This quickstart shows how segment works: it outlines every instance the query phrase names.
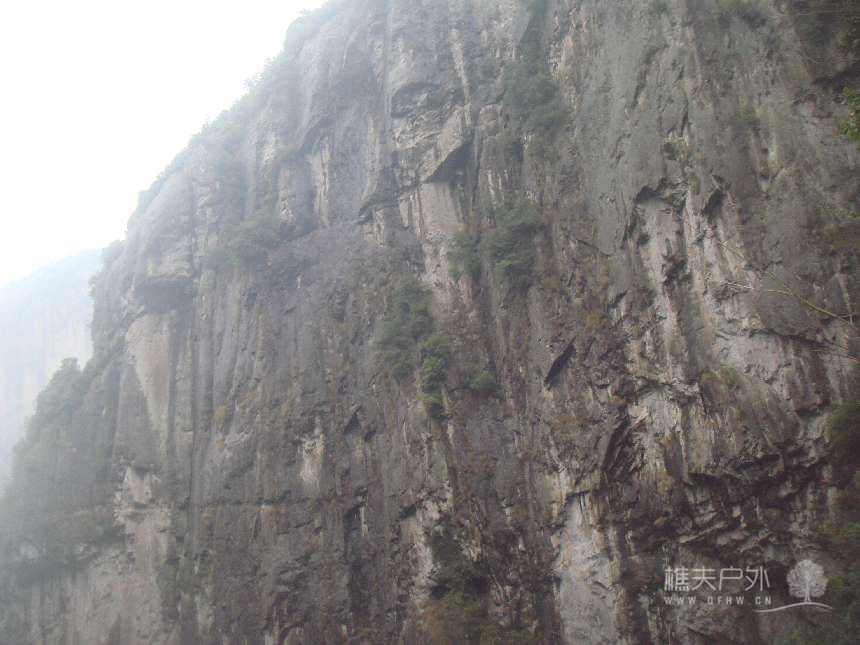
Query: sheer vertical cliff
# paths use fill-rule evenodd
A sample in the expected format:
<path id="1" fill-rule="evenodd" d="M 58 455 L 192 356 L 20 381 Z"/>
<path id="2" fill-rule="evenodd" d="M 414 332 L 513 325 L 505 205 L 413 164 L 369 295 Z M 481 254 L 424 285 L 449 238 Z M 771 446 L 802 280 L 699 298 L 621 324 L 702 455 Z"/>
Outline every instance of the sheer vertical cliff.
<path id="1" fill-rule="evenodd" d="M 82 371 L 67 364 L 40 398 L 4 509 L 3 638 L 15 643 L 777 643 L 810 618 L 801 614 L 755 614 L 747 608 L 671 607 L 663 601 L 664 568 L 683 563 L 709 568 L 767 566 L 776 598 L 787 598 L 785 570 L 804 556 L 834 566 L 815 531 L 833 518 L 840 485 L 828 453 L 828 416 L 848 396 L 856 339 L 858 153 L 838 132 L 847 111 L 837 93 L 859 70 L 838 44 L 846 23 L 833 10 L 844 3 L 639 1 L 358 0 L 332 3 L 291 27 L 283 54 L 268 67 L 248 96 L 194 139 L 143 197 L 121 248 L 114 249 L 95 285 L 94 357 Z"/>

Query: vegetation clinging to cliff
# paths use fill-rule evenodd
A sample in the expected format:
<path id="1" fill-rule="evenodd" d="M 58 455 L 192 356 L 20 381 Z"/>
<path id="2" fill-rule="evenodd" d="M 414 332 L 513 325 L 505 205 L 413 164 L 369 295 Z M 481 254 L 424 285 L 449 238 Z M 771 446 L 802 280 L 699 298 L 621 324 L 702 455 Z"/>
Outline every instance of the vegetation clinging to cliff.
<path id="1" fill-rule="evenodd" d="M 830 583 L 832 602 L 838 610 L 838 618 L 828 625 L 828 631 L 835 632 L 827 635 L 826 642 L 830 645 L 847 645 L 854 642 L 855 635 L 860 632 L 860 470 L 856 470 L 850 484 L 842 494 L 839 505 L 839 520 L 827 529 L 826 540 L 832 553 L 838 554 L 841 566 Z M 860 434 L 860 427 L 855 426 L 855 433 Z"/>
<path id="2" fill-rule="evenodd" d="M 394 289 L 383 324 L 380 344 L 383 358 L 396 379 L 402 379 L 414 371 L 416 363 L 416 348 L 419 342 L 431 333 L 433 328 L 433 320 L 430 308 L 432 293 L 415 277 L 410 275 L 403 278 Z"/>
<path id="3" fill-rule="evenodd" d="M 420 373 L 421 379 L 422 399 L 428 414 L 434 418 L 440 418 L 444 413 L 444 405 L 442 397 L 442 387 L 446 377 L 451 355 L 450 341 L 446 335 L 439 333 L 434 333 L 421 345 L 421 354 L 422 360 Z"/>
<path id="4" fill-rule="evenodd" d="M 454 538 L 448 532 L 431 536 L 430 544 L 436 565 L 435 588 L 419 619 L 422 635 L 435 645 L 533 645 L 541 641 L 539 637 L 526 629 L 515 625 L 503 625 L 496 622 L 487 610 L 487 577 L 485 573 L 485 565 L 481 560 L 473 561 L 465 555 Z"/>
<path id="5" fill-rule="evenodd" d="M 851 376 L 850 387 L 850 397 L 833 411 L 829 420 L 829 429 L 831 440 L 831 454 L 836 476 L 844 483 L 851 481 L 860 463 L 860 407 L 860 368 L 855 368 Z"/>
<path id="6" fill-rule="evenodd" d="M 550 72 L 542 42 L 542 30 L 547 12 L 547 0 L 538 0 L 529 25 L 521 39 L 517 58 L 506 67 L 504 75 L 504 106 L 511 118 L 512 131 L 507 133 L 510 148 L 520 148 L 522 136 L 527 133 L 531 135 L 529 147 L 541 153 L 545 159 L 555 159 L 553 136 L 567 123 L 568 115 L 557 83 Z"/>
<path id="7" fill-rule="evenodd" d="M 95 358 L 83 372 L 75 359 L 65 359 L 37 400 L 36 412 L 29 422 L 25 438 L 16 446 L 15 470 L 12 484 L 2 500 L 3 511 L 9 524 L 0 528 L 0 554 L 7 555 L 18 551 L 22 539 L 35 550 L 29 558 L 0 559 L 0 576 L 14 576 L 20 584 L 54 574 L 59 570 L 79 563 L 89 545 L 116 537 L 112 513 L 107 503 L 109 496 L 108 473 L 103 460 L 113 447 L 108 430 L 98 423 L 86 422 L 82 414 L 88 389 L 96 382 Z M 74 447 L 71 458 L 58 462 L 56 453 L 59 447 Z M 79 494 L 86 490 L 83 500 Z"/>
<path id="8" fill-rule="evenodd" d="M 531 285 L 536 255 L 533 238 L 542 228 L 540 211 L 537 205 L 526 197 L 519 197 L 498 208 L 494 213 L 495 227 L 484 236 L 476 235 L 463 231 L 457 233 L 453 238 L 448 251 L 451 277 L 458 282 L 465 272 L 472 280 L 478 280 L 481 272 L 481 254 L 485 253 L 489 255 L 494 270 L 505 285 L 512 290 L 524 291 Z"/>
<path id="9" fill-rule="evenodd" d="M 478 237 L 465 231 L 460 231 L 454 235 L 447 256 L 451 269 L 451 277 L 458 282 L 464 273 L 475 280 L 479 277 L 481 267 L 479 245 L 480 241 Z"/>
<path id="10" fill-rule="evenodd" d="M 830 602 L 837 610 L 827 623 L 799 635 L 795 642 L 805 645 L 824 643 L 831 645 L 847 645 L 855 642 L 854 638 L 860 629 L 860 368 L 855 368 L 850 376 L 848 398 L 832 412 L 828 424 L 831 460 L 838 485 L 844 486 L 838 501 L 836 519 L 825 528 L 821 535 L 823 545 L 840 565 L 829 586 Z"/>
<path id="11" fill-rule="evenodd" d="M 508 69 L 505 79 L 506 88 L 505 99 L 508 106 L 515 118 L 524 125 L 542 131 L 554 131 L 564 124 L 566 114 L 559 95 L 558 86 L 552 78 L 543 62 L 539 60 L 535 53 L 517 62 Z"/>
<path id="12" fill-rule="evenodd" d="M 843 96 L 850 110 L 848 118 L 842 123 L 841 130 L 844 135 L 854 142 L 860 147 L 860 90 L 845 87 L 843 91 Z"/>
<path id="13" fill-rule="evenodd" d="M 497 379 L 493 372 L 486 368 L 473 367 L 467 371 L 466 386 L 469 390 L 477 394 L 487 395 L 497 393 L 499 386 Z"/>
<path id="14" fill-rule="evenodd" d="M 426 412 L 433 418 L 439 418 L 445 413 L 442 391 L 451 357 L 451 342 L 447 335 L 436 330 L 436 324 L 431 311 L 432 293 L 416 276 L 403 277 L 394 290 L 383 324 L 380 344 L 383 358 L 394 377 L 399 380 L 411 375 L 420 364 L 421 396 Z"/>
<path id="15" fill-rule="evenodd" d="M 223 231 L 220 242 L 208 251 L 205 259 L 208 266 L 212 268 L 235 266 L 250 268 L 265 263 L 268 253 L 279 245 L 281 225 L 277 217 L 273 215 L 258 213 L 242 221 L 237 225 Z"/>
<path id="16" fill-rule="evenodd" d="M 846 28 L 842 38 L 841 45 L 845 52 L 856 59 L 860 56 L 860 0 L 845 0 L 845 23 Z M 860 147 L 860 88 L 845 86 L 842 91 L 842 95 L 850 110 L 848 117 L 841 123 L 841 132 Z"/>
<path id="17" fill-rule="evenodd" d="M 489 239 L 489 249 L 496 270 L 504 282 L 512 289 L 525 290 L 531 285 L 535 260 L 535 250 L 531 240 L 541 227 L 539 212 L 536 205 L 523 197 L 512 204 L 499 209 L 495 215 L 496 227 L 491 233 Z"/>

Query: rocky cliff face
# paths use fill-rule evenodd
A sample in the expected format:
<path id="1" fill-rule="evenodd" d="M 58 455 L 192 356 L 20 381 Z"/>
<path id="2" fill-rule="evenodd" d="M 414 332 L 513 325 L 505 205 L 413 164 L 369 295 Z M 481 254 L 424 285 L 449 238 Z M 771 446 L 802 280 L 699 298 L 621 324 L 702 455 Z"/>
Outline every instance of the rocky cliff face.
<path id="1" fill-rule="evenodd" d="M 91 332 L 92 302 L 89 293 L 89 280 L 99 268 L 100 253 L 94 250 L 80 253 L 43 269 L 24 279 L 0 288 L 0 403 L 0 489 L 6 485 L 11 469 L 13 447 L 23 434 L 26 417 L 32 414 L 37 395 L 47 384 L 51 375 L 65 358 L 74 357 L 85 363 L 92 354 Z"/>
<path id="2" fill-rule="evenodd" d="M 838 487 L 827 458 L 827 417 L 848 394 L 857 288 L 856 225 L 844 215 L 858 206 L 858 153 L 837 131 L 845 112 L 836 92 L 858 72 L 837 45 L 844 20 L 797 2 L 484 1 L 413 2 L 357 0 L 332 3 L 291 28 L 284 52 L 243 101 L 198 137 L 144 197 L 120 249 L 96 282 L 95 357 L 82 372 L 67 364 L 41 397 L 7 502 L 3 625 L 14 643 L 763 643 L 788 638 L 807 614 L 755 614 L 749 608 L 665 605 L 665 567 L 767 567 L 777 603 L 788 598 L 784 572 L 801 557 L 833 565 L 814 532 L 833 515 Z"/>

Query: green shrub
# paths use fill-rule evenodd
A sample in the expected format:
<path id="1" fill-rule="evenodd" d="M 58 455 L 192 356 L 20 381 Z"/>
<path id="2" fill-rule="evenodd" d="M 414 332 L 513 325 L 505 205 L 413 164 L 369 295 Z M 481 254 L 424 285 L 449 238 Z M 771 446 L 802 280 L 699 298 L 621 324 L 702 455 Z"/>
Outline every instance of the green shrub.
<path id="1" fill-rule="evenodd" d="M 28 425 L 33 429 L 33 434 L 38 434 L 38 430 L 52 422 L 65 421 L 75 410 L 80 404 L 87 384 L 83 376 L 76 358 L 66 358 L 61 361 L 60 366 L 52 376 L 48 385 L 37 397 L 36 410 Z"/>
<path id="2" fill-rule="evenodd" d="M 401 380 L 413 372 L 415 367 L 414 358 L 411 353 L 405 351 L 393 353 L 390 360 L 390 368 L 394 377 L 398 380 Z"/>
<path id="3" fill-rule="evenodd" d="M 415 365 L 415 357 L 414 353 L 415 339 L 409 330 L 409 322 L 398 318 L 390 318 L 383 322 L 381 345 L 384 359 L 389 366 L 395 378 L 399 380 L 406 377 L 414 371 Z"/>
<path id="4" fill-rule="evenodd" d="M 421 345 L 422 356 L 427 357 L 438 357 L 447 362 L 451 356 L 451 342 L 447 335 L 440 333 L 434 333 Z"/>
<path id="5" fill-rule="evenodd" d="M 536 645 L 542 641 L 538 636 L 522 628 L 501 625 L 495 622 L 487 610 L 487 594 L 481 582 L 486 582 L 483 561 L 473 562 L 465 556 L 456 542 L 450 535 L 433 535 L 430 543 L 437 569 L 435 594 L 433 598 L 428 602 L 419 618 L 419 626 L 428 642 L 438 645 Z"/>
<path id="6" fill-rule="evenodd" d="M 568 113 L 559 94 L 558 87 L 546 68 L 545 64 L 518 61 L 505 76 L 505 102 L 517 125 L 541 134 L 554 134 L 567 123 Z"/>
<path id="7" fill-rule="evenodd" d="M 444 382 L 450 359 L 451 350 L 447 336 L 438 333 L 432 335 L 422 344 L 421 349 L 422 360 L 421 371 L 422 391 L 427 392 L 435 392 L 439 390 Z"/>
<path id="8" fill-rule="evenodd" d="M 269 254 L 273 250 L 280 244 L 281 236 L 281 222 L 275 215 L 257 213 L 222 233 L 222 237 L 219 243 L 207 252 L 205 260 L 207 267 L 216 269 L 233 266 L 247 269 L 261 266 L 265 264 Z"/>
<path id="9" fill-rule="evenodd" d="M 756 132 L 760 131 L 761 125 L 760 120 L 752 106 L 748 105 L 743 105 L 739 111 L 739 116 L 743 125 Z"/>
<path id="10" fill-rule="evenodd" d="M 562 100 L 559 96 L 555 96 L 548 102 L 537 106 L 531 110 L 529 122 L 532 127 L 540 132 L 540 134 L 544 141 L 547 141 L 547 135 L 552 134 L 563 128 L 567 121 L 568 114 L 563 104 Z"/>
<path id="11" fill-rule="evenodd" d="M 457 542 L 451 534 L 447 532 L 443 534 L 433 534 L 430 538 L 430 547 L 436 567 L 435 584 L 435 597 L 429 601 L 420 618 L 421 627 L 432 643 L 444 643 L 453 645 L 463 643 L 474 643 L 477 639 L 478 627 L 485 620 L 486 612 L 481 596 L 476 592 L 473 580 L 480 577 L 480 563 L 473 562 L 465 555 Z"/>
<path id="12" fill-rule="evenodd" d="M 540 16 L 536 15 L 520 42 L 520 57 L 505 70 L 504 81 L 504 104 L 512 116 L 516 125 L 522 128 L 534 130 L 545 136 L 556 132 L 566 123 L 568 115 L 560 96 L 558 86 L 549 71 L 541 43 Z M 536 8 L 536 14 L 546 13 L 546 2 L 539 2 Z"/>
<path id="13" fill-rule="evenodd" d="M 505 99 L 513 113 L 522 117 L 527 117 L 529 112 L 554 100 L 558 93 L 558 88 L 545 66 L 540 64 L 536 59 L 528 58 L 516 62 L 509 70 L 505 77 Z"/>
<path id="14" fill-rule="evenodd" d="M 478 394 L 486 395 L 495 394 L 498 390 L 498 384 L 495 375 L 490 371 L 486 369 L 474 369 L 467 374 L 466 387 L 471 391 Z"/>
<path id="15" fill-rule="evenodd" d="M 415 366 L 414 347 L 414 340 L 404 327 L 401 321 L 395 320 L 386 320 L 383 325 L 381 345 L 384 358 L 395 378 L 399 380 L 406 377 L 413 371 Z"/>
<path id="16" fill-rule="evenodd" d="M 442 598 L 430 600 L 420 618 L 421 629 L 432 645 L 464 645 L 470 643 L 481 645 L 536 645 L 541 642 L 539 637 L 525 629 L 516 629 L 497 624 L 488 616 L 483 602 L 478 598 L 459 590 L 447 592 Z"/>
<path id="17" fill-rule="evenodd" d="M 444 402 L 441 393 L 438 392 L 422 393 L 422 402 L 429 417 L 438 420 L 444 418 L 445 411 Z"/>
<path id="18" fill-rule="evenodd" d="M 669 14 L 669 6 L 667 0 L 652 0 L 649 9 L 649 11 L 653 17 L 658 17 Z"/>
<path id="19" fill-rule="evenodd" d="M 844 7 L 843 23 L 846 28 L 843 34 L 840 45 L 845 52 L 853 56 L 860 56 L 860 0 L 846 0 Z M 842 96 L 846 101 L 850 111 L 848 118 L 841 124 L 840 132 L 860 147 L 860 88 L 856 87 L 852 88 L 847 86 L 842 89 Z"/>
<path id="20" fill-rule="evenodd" d="M 499 147 L 505 156 L 514 158 L 519 162 L 523 161 L 524 145 L 522 139 L 519 133 L 508 128 L 501 131 L 498 138 Z"/>
<path id="21" fill-rule="evenodd" d="M 431 292 L 415 276 L 408 276 L 403 278 L 395 288 L 383 324 L 380 345 L 384 358 L 394 377 L 399 380 L 412 373 L 416 364 L 416 350 L 419 342 L 432 332 L 434 324 L 430 309 L 432 298 Z"/>
<path id="22" fill-rule="evenodd" d="M 536 206 L 527 200 L 521 199 L 513 205 L 500 209 L 496 214 L 496 226 L 489 238 L 490 253 L 495 269 L 506 284 L 511 288 L 524 291 L 530 286 L 535 258 L 535 251 L 532 241 L 533 236 L 539 231 L 541 226 L 539 212 Z"/>
<path id="23" fill-rule="evenodd" d="M 430 336 L 421 346 L 421 386 L 425 408 L 429 416 L 439 419 L 444 413 L 444 405 L 442 395 L 442 388 L 444 384 L 451 356 L 450 340 L 443 334 L 437 333 Z"/>
<path id="24" fill-rule="evenodd" d="M 444 381 L 447 368 L 447 361 L 441 357 L 435 356 L 429 356 L 423 359 L 421 367 L 421 372 L 422 390 L 426 392 L 437 392 Z"/>
<path id="25" fill-rule="evenodd" d="M 850 113 L 847 119 L 841 125 L 841 132 L 860 147 L 860 90 L 846 87 L 843 90 L 842 94 L 846 101 L 850 109 Z"/>
<path id="26" fill-rule="evenodd" d="M 405 331 L 416 341 L 431 333 L 434 324 L 431 309 L 432 295 L 428 287 L 422 284 L 418 277 L 408 276 L 401 280 L 393 295 L 392 304 L 394 319 L 400 322 Z"/>
<path id="27" fill-rule="evenodd" d="M 280 222 L 277 217 L 270 215 L 262 215 L 258 214 L 241 222 L 229 241 L 229 250 L 238 261 L 247 266 L 256 263 L 265 258 L 267 253 L 278 246 L 280 234 Z"/>
<path id="28" fill-rule="evenodd" d="M 441 598 L 431 600 L 426 607 L 421 616 L 420 621 L 422 631 L 434 645 L 458 645 L 465 643 L 473 642 L 477 625 L 482 618 L 483 608 L 472 598 L 467 597 L 460 591 L 452 591 L 447 593 Z"/>
<path id="29" fill-rule="evenodd" d="M 479 238 L 464 231 L 455 234 L 448 251 L 447 257 L 451 267 L 451 275 L 455 281 L 459 281 L 464 273 L 474 280 L 478 279 L 481 270 L 479 247 Z"/>

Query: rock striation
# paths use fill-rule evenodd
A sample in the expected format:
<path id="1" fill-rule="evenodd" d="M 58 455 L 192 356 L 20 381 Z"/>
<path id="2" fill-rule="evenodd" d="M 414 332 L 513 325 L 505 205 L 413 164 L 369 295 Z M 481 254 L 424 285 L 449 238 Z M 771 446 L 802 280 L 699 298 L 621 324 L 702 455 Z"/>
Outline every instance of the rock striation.
<path id="1" fill-rule="evenodd" d="M 857 247 L 858 227 L 858 150 L 838 133 L 847 112 L 838 92 L 859 70 L 837 43 L 846 23 L 833 12 L 809 12 L 806 2 L 523 0 L 332 1 L 290 28 L 284 50 L 246 97 L 194 139 L 143 197 L 121 246 L 113 249 L 95 283 L 94 356 L 83 370 L 67 363 L 40 397 L 3 510 L 2 636 L 8 643 L 280 643 L 777 643 L 790 637 L 807 615 L 665 604 L 664 571 L 670 566 L 767 567 L 776 603 L 789 597 L 784 574 L 805 557 L 833 567 L 815 532 L 833 517 L 841 483 L 828 459 L 828 416 L 849 396 L 849 373 L 856 362 Z"/>

